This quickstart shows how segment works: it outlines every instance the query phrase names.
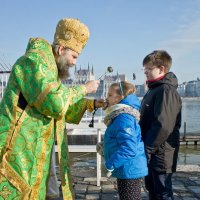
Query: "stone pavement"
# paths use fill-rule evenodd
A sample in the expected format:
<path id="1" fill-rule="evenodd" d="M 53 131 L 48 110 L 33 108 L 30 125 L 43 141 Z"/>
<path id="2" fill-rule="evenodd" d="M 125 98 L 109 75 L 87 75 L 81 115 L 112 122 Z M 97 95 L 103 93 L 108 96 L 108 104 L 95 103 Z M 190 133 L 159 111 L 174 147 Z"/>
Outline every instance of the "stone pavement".
<path id="1" fill-rule="evenodd" d="M 101 186 L 99 187 L 96 186 L 96 180 L 95 167 L 88 166 L 86 167 L 79 167 L 77 168 L 73 166 L 72 171 L 73 176 L 75 185 L 74 185 L 76 200 L 84 200 L 82 199 L 89 200 L 117 200 L 119 199 L 117 194 L 116 181 L 114 178 L 107 178 L 103 177 L 101 181 Z M 178 172 L 173 175 L 173 185 L 175 200 L 195 200 L 200 199 L 200 166 L 187 166 L 183 165 L 178 167 Z M 148 200 L 147 193 L 144 187 L 144 183 L 142 183 L 142 200 Z"/>

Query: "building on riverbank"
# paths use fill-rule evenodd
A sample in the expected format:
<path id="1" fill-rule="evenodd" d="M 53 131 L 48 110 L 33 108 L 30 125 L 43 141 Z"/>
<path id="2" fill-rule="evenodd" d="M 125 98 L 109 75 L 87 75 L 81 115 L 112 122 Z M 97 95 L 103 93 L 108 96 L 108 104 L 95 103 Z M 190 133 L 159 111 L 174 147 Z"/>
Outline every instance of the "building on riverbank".
<path id="1" fill-rule="evenodd" d="M 179 85 L 178 87 L 178 91 L 181 97 L 200 97 L 200 80 L 198 77 L 197 80 L 193 80 L 188 82 L 185 82 Z"/>
<path id="2" fill-rule="evenodd" d="M 88 81 L 95 80 L 95 75 L 93 65 L 91 67 L 88 62 L 88 64 L 87 69 L 85 69 L 80 66 L 79 70 L 78 68 L 77 70 L 77 66 L 75 66 L 74 77 L 74 79 L 71 79 L 71 78 L 64 81 L 62 82 L 67 86 L 71 86 L 84 84 Z M 128 80 L 127 79 L 125 75 L 126 74 L 117 74 L 115 75 L 111 74 L 113 75 L 106 75 L 100 80 L 100 84 L 95 94 L 88 94 L 88 97 L 95 98 L 105 98 L 107 94 L 108 90 L 108 89 L 112 83 L 117 82 L 119 78 L 122 81 Z"/>
<path id="3" fill-rule="evenodd" d="M 93 80 L 95 80 L 95 74 L 94 67 L 88 63 L 88 66 L 85 68 L 80 67 L 78 70 L 76 65 L 75 67 L 74 74 L 74 78 L 70 78 L 66 80 L 62 82 L 67 86 L 72 86 L 77 85 L 84 84 L 88 81 Z M 113 83 L 118 81 L 119 78 L 122 81 L 127 80 L 126 75 L 124 74 L 112 74 L 110 75 L 106 75 L 100 80 L 100 84 L 96 94 L 90 94 L 89 97 L 96 98 L 102 98 L 106 97 L 108 90 L 109 86 Z M 178 89 L 177 89 L 181 97 L 200 97 L 200 80 L 198 77 L 197 79 L 179 84 Z M 8 80 L 11 69 L 11 65 L 6 64 L 0 62 L 0 101 L 2 97 Z M 136 95 L 140 97 L 143 97 L 147 90 L 147 87 L 145 83 L 140 85 L 136 85 Z"/>
<path id="4" fill-rule="evenodd" d="M 3 96 L 4 92 L 4 91 L 8 81 L 9 76 L 11 71 L 10 70 L 11 66 L 9 66 L 4 63 L 0 63 L 0 102 Z"/>

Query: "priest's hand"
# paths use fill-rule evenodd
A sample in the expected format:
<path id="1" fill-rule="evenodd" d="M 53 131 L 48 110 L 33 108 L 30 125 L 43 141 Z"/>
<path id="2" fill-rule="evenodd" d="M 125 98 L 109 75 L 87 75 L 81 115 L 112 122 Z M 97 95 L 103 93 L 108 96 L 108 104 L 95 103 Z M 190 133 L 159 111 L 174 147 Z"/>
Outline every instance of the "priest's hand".
<path id="1" fill-rule="evenodd" d="M 85 84 L 86 90 L 86 92 L 87 94 L 92 93 L 96 93 L 98 86 L 99 88 L 100 81 L 98 80 L 91 80 L 93 81 L 89 81 Z"/>
<path id="2" fill-rule="evenodd" d="M 97 108 L 103 108 L 105 105 L 105 100 L 103 99 L 96 99 L 94 102 L 94 107 Z"/>

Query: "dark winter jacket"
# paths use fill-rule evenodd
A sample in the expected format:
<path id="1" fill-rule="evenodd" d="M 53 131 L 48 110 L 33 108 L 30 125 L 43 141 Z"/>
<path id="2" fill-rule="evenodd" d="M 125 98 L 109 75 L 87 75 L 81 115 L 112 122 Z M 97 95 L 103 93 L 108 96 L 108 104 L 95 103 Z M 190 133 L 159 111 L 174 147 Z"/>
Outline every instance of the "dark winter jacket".
<path id="1" fill-rule="evenodd" d="M 146 176 L 148 172 L 147 165 L 147 161 L 144 148 L 144 144 L 141 138 L 141 130 L 136 118 L 132 115 L 125 113 L 123 113 L 116 116 L 107 128 L 104 137 L 104 151 L 105 165 L 107 169 L 114 169 L 111 176 L 121 179 L 131 179 L 138 178 Z M 140 106 L 140 102 L 138 98 L 133 94 L 131 94 L 124 98 L 119 104 L 124 104 L 132 107 L 139 110 Z"/>
<path id="2" fill-rule="evenodd" d="M 149 83 L 148 84 L 149 89 L 143 99 L 141 109 L 141 118 L 140 123 L 142 134 L 143 139 L 148 160 L 149 167 L 159 172 L 170 173 L 176 171 L 176 167 L 178 154 L 179 144 L 179 137 L 180 135 L 179 130 L 181 126 L 181 108 L 182 106 L 181 99 L 177 91 L 178 84 L 176 76 L 172 72 L 168 72 L 161 80 Z"/>

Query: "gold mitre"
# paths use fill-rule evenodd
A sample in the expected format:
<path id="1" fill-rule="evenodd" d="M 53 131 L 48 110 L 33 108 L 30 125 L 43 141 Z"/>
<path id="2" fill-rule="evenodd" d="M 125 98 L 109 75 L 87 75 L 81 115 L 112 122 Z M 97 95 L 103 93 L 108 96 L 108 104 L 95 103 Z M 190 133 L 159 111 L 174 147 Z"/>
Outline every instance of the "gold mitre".
<path id="1" fill-rule="evenodd" d="M 66 18 L 64 18 L 59 21 L 56 28 L 56 32 L 55 32 L 53 45 L 61 45 L 64 47 L 69 48 L 74 51 L 78 53 L 81 53 L 82 50 L 86 44 L 89 37 L 89 30 L 87 26 L 79 21 L 78 19 Z"/>

